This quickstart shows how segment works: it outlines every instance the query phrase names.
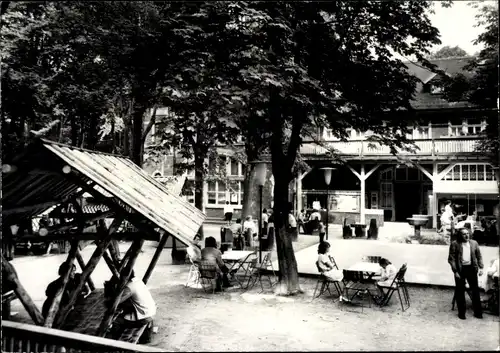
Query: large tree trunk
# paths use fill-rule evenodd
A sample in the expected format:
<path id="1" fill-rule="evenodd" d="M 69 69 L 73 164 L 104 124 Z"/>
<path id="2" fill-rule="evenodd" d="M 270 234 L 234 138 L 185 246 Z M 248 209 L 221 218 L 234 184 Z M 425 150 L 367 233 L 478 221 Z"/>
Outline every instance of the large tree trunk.
<path id="1" fill-rule="evenodd" d="M 133 162 L 137 164 L 138 166 L 142 166 L 143 156 L 143 144 L 142 140 L 143 130 L 143 120 L 146 109 L 142 108 L 135 109 L 133 115 L 133 120 L 132 143 L 132 153 L 131 157 Z"/>
<path id="2" fill-rule="evenodd" d="M 252 208 L 252 204 L 251 189 L 252 185 L 251 180 L 252 182 L 252 176 L 254 165 L 247 162 L 244 167 L 243 173 L 244 177 L 243 186 L 243 197 L 241 217 L 242 222 L 246 218 Z"/>
<path id="3" fill-rule="evenodd" d="M 200 150 L 195 150 L 195 179 L 194 186 L 195 190 L 194 195 L 194 201 L 195 207 L 202 211 L 203 211 L 204 199 L 203 187 L 205 174 L 204 171 L 204 162 L 206 155 Z M 204 238 L 203 231 L 203 225 L 199 232 L 202 239 Z"/>
<path id="4" fill-rule="evenodd" d="M 274 220 L 276 239 L 276 246 L 279 263 L 279 281 L 275 293 L 279 295 L 291 295 L 303 292 L 300 290 L 298 269 L 293 247 L 292 242 L 287 230 L 288 226 L 288 214 L 289 210 L 288 193 L 288 180 L 278 179 L 275 175 L 276 182 L 274 188 Z"/>

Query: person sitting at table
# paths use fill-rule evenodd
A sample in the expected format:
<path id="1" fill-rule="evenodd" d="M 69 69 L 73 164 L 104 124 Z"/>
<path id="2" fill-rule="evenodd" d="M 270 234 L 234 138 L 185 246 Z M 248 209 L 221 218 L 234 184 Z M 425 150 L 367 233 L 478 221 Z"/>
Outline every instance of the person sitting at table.
<path id="1" fill-rule="evenodd" d="M 343 278 L 343 271 L 336 269 L 329 255 L 330 248 L 330 244 L 325 241 L 319 243 L 318 250 L 318 264 L 319 268 L 323 275 L 330 279 L 334 281 L 341 281 Z"/>
<path id="2" fill-rule="evenodd" d="M 63 278 L 68 269 L 68 262 L 63 262 L 60 266 L 58 270 L 59 278 L 50 283 L 47 287 L 45 293 L 47 298 L 43 304 L 42 309 L 42 314 L 45 318 L 47 316 L 55 295 L 59 290 L 63 283 Z M 76 266 L 73 264 L 71 264 L 71 271 L 64 291 L 61 298 L 60 307 L 65 306 L 69 301 L 71 295 L 76 288 L 81 278 L 81 274 L 76 274 Z M 89 295 L 91 291 L 86 282 L 78 298 L 79 299 L 85 297 Z"/>
<path id="3" fill-rule="evenodd" d="M 217 244 L 215 238 L 211 237 L 207 237 L 205 240 L 205 248 L 201 252 L 201 260 L 206 261 L 215 265 L 217 270 L 218 275 L 217 282 L 217 286 L 216 290 L 221 290 L 221 285 L 225 287 L 232 287 L 227 276 L 229 270 L 222 260 L 222 255 L 221 251 L 217 249 Z"/>
<path id="4" fill-rule="evenodd" d="M 188 246 L 187 251 L 188 255 L 193 263 L 198 263 L 201 259 L 201 248 L 200 244 L 201 240 L 201 236 L 198 234 L 196 234 L 193 239 L 190 245 Z"/>
<path id="5" fill-rule="evenodd" d="M 377 286 L 382 296 L 386 295 L 382 287 L 390 287 L 397 273 L 397 269 L 388 259 L 384 258 L 380 258 L 379 263 L 381 270 L 381 274 L 379 278 L 374 276 L 373 279 L 378 279 Z"/>
<path id="6" fill-rule="evenodd" d="M 134 271 L 132 270 L 129 280 L 120 299 L 118 310 L 119 314 L 112 324 L 112 327 L 107 337 L 117 340 L 133 343 L 145 344 L 151 341 L 153 322 L 157 309 L 156 304 L 146 284 L 140 279 L 135 277 Z M 112 288 L 107 294 L 107 303 L 109 305 L 116 294 L 116 289 L 117 279 L 113 277 L 109 282 L 112 284 Z"/>

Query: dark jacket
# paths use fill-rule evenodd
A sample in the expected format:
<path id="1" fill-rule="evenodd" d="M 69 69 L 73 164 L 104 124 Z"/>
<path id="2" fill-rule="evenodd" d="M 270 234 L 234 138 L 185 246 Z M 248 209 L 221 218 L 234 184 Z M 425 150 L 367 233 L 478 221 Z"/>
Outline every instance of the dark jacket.
<path id="1" fill-rule="evenodd" d="M 462 254 L 463 250 L 462 243 L 454 241 L 450 244 L 448 261 L 454 273 L 460 273 L 462 269 Z M 483 265 L 482 256 L 477 242 L 473 240 L 469 240 L 471 252 L 471 264 L 477 272 L 479 269 L 483 269 Z"/>

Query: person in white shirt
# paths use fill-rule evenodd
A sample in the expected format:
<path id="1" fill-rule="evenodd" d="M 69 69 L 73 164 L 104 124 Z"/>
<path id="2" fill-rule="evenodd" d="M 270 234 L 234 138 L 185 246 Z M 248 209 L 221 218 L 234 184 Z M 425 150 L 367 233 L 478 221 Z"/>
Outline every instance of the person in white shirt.
<path id="1" fill-rule="evenodd" d="M 396 276 L 397 272 L 398 272 L 396 268 L 389 260 L 385 258 L 381 258 L 379 261 L 379 265 L 381 266 L 381 274 L 379 279 L 378 277 L 377 286 L 383 298 L 385 294 L 383 287 L 389 287 L 392 285 L 393 281 Z"/>
<path id="2" fill-rule="evenodd" d="M 121 312 L 117 319 L 113 322 L 112 333 L 112 338 L 133 343 L 147 343 L 151 338 L 151 333 L 153 325 L 153 319 L 156 314 L 156 304 L 149 290 L 142 280 L 135 277 L 133 269 L 130 278 L 121 297 L 119 308 Z"/>
<path id="3" fill-rule="evenodd" d="M 486 276 L 484 276 L 484 289 L 486 293 L 493 289 L 494 287 L 495 277 L 497 282 L 498 281 L 499 275 L 499 259 L 495 259 L 491 261 L 490 266 L 486 271 Z"/>
<path id="4" fill-rule="evenodd" d="M 290 237 L 294 242 L 298 240 L 297 223 L 297 222 L 293 214 L 293 210 L 291 208 L 288 215 L 288 232 Z"/>
<path id="5" fill-rule="evenodd" d="M 268 226 L 269 214 L 268 216 L 267 209 L 263 209 L 262 218 L 262 235 L 267 236 Z"/>
<path id="6" fill-rule="evenodd" d="M 256 236 L 257 236 L 257 227 L 251 216 L 247 216 L 245 221 L 243 224 L 243 228 L 244 238 L 252 247 Z M 247 237 L 248 232 L 249 233 L 249 237 Z"/>
<path id="7" fill-rule="evenodd" d="M 334 281 L 341 281 L 343 278 L 343 272 L 335 267 L 329 255 L 330 248 L 330 244 L 327 242 L 321 242 L 318 247 L 318 257 L 317 264 L 321 273 L 328 278 Z"/>
<path id="8" fill-rule="evenodd" d="M 229 201 L 226 201 L 226 203 L 224 207 L 224 211 L 225 221 L 227 222 L 228 226 L 231 224 L 232 218 L 234 212 L 234 208 L 230 203 Z"/>

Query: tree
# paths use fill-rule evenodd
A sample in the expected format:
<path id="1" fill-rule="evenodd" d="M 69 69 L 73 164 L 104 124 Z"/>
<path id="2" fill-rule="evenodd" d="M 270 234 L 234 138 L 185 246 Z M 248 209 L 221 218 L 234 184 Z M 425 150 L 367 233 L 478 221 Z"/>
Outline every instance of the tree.
<path id="1" fill-rule="evenodd" d="M 452 47 L 448 46 L 444 46 L 429 55 L 429 59 L 439 59 L 457 57 L 466 57 L 470 55 L 464 50 L 458 46 Z"/>
<path id="2" fill-rule="evenodd" d="M 307 130 L 312 126 L 330 125 L 335 135 L 345 140 L 347 136 L 345 130 L 349 126 L 362 130 L 370 129 L 374 132 L 373 141 L 390 145 L 393 151 L 405 146 L 406 121 L 400 115 L 387 116 L 398 110 L 411 110 L 410 101 L 414 92 L 416 79 L 408 74 L 403 63 L 391 55 L 391 50 L 405 56 L 414 56 L 428 67 L 433 67 L 423 56 L 428 53 L 427 46 L 439 43 L 437 29 L 431 25 L 424 11 L 431 6 L 431 2 L 367 2 L 303 3 L 265 2 L 237 3 L 231 5 L 236 13 L 234 26 L 239 32 L 239 43 L 247 44 L 242 50 L 233 52 L 233 63 L 239 67 L 238 95 L 247 108 L 257 99 L 263 103 L 256 113 L 259 128 L 269 131 L 273 174 L 275 179 L 274 198 L 274 209 L 280 277 L 277 293 L 292 294 L 300 292 L 296 262 L 291 241 L 287 234 L 289 204 L 288 199 L 288 186 L 297 168 L 297 151 Z"/>
<path id="3" fill-rule="evenodd" d="M 444 95 L 449 101 L 468 101 L 482 109 L 487 120 L 487 126 L 484 132 L 484 138 L 478 146 L 477 150 L 489 156 L 491 162 L 496 168 L 496 179 L 500 190 L 500 171 L 499 167 L 500 157 L 500 120 L 498 114 L 498 69 L 499 65 L 498 20 L 498 5 L 472 5 L 480 10 L 477 16 L 477 26 L 484 26 L 485 30 L 475 39 L 475 44 L 482 44 L 483 48 L 477 55 L 473 57 L 465 68 L 469 75 L 460 74 L 453 76 L 446 81 Z M 500 212 L 497 210 L 497 233 L 500 234 Z"/>

